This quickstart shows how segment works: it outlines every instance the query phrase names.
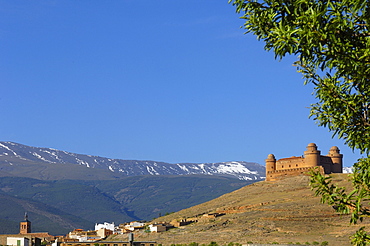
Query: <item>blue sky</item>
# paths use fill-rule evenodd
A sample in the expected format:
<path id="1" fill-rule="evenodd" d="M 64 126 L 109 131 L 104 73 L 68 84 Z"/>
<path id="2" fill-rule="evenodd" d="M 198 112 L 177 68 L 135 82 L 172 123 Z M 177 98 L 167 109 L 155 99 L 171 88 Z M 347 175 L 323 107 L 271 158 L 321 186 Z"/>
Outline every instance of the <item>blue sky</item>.
<path id="1" fill-rule="evenodd" d="M 302 155 L 308 143 L 315 142 L 324 155 L 335 144 L 342 150 L 346 167 L 350 166 L 360 156 L 344 145 L 342 140 L 333 139 L 327 129 L 318 127 L 313 120 L 308 118 L 310 104 L 315 102 L 310 85 L 304 86 L 301 76 L 292 65 L 294 58 L 288 57 L 281 61 L 276 61 L 272 52 L 266 52 L 261 42 L 251 35 L 245 35 L 240 27 L 244 21 L 239 19 L 233 6 L 224 1 L 205 0 L 170 1 L 96 0 L 0 0 L 0 116 L 0 139 L 38 147 L 48 147 L 72 152 L 113 158 L 164 161 L 172 163 L 185 162 L 249 161 L 263 164 L 268 154 L 273 153 L 278 158 Z"/>

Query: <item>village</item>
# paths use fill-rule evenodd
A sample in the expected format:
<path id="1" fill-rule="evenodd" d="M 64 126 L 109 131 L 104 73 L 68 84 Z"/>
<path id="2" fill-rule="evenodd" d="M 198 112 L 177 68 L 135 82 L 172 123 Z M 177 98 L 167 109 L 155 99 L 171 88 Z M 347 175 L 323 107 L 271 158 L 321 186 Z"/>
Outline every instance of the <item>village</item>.
<path id="1" fill-rule="evenodd" d="M 174 220 L 170 222 L 154 222 L 134 221 L 126 223 L 122 223 L 117 225 L 113 222 L 112 223 L 106 222 L 100 224 L 96 223 L 94 230 L 75 229 L 67 234 L 55 236 L 51 235 L 47 232 L 32 232 L 31 222 L 28 218 L 27 212 L 25 213 L 24 220 L 20 222 L 18 234 L 0 234 L 0 245 L 15 246 L 39 246 L 43 245 L 56 246 L 156 246 L 158 242 L 148 242 L 134 241 L 134 232 L 140 231 L 146 233 L 160 233 L 176 227 L 184 226 L 198 221 L 198 219 L 203 219 L 214 218 L 225 214 L 219 213 L 214 213 L 204 214 L 199 217 L 178 220 Z M 110 241 L 108 236 L 127 234 L 127 241 Z"/>

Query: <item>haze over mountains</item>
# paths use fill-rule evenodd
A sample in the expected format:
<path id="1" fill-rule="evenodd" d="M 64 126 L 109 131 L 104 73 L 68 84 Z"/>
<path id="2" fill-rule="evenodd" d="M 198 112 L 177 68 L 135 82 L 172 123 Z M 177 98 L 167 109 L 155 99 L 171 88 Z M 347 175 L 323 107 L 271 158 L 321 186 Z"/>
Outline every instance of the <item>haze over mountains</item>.
<path id="1" fill-rule="evenodd" d="M 19 221 L 23 219 L 24 212 L 27 211 L 36 231 L 48 231 L 52 234 L 63 234 L 76 228 L 93 229 L 94 224 L 106 221 L 113 222 L 117 224 L 135 220 L 149 220 L 169 212 L 173 212 L 205 202 L 254 182 L 263 180 L 265 172 L 265 167 L 255 163 L 241 162 L 208 163 L 200 164 L 185 163 L 181 164 L 173 164 L 151 161 L 120 160 L 72 153 L 53 149 L 33 147 L 11 142 L 0 142 L 0 195 L 2 199 L 0 206 L 0 233 L 17 233 Z"/>

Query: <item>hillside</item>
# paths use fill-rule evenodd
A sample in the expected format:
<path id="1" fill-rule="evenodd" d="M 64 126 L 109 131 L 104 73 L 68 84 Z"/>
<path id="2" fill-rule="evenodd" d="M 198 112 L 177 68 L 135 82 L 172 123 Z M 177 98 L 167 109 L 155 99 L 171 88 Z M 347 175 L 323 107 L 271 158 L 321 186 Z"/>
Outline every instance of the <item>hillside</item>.
<path id="1" fill-rule="evenodd" d="M 138 240 L 153 240 L 166 245 L 173 243 L 188 243 L 192 242 L 207 243 L 214 241 L 221 243 L 235 242 L 242 243 L 250 242 L 267 243 L 277 242 L 281 243 L 298 242 L 302 244 L 308 243 L 328 241 L 330 245 L 350 245 L 349 236 L 358 228 L 363 225 L 369 225 L 369 220 L 360 225 L 349 225 L 349 219 L 347 215 L 343 216 L 337 214 L 330 206 L 320 203 L 320 198 L 314 196 L 308 185 L 309 177 L 305 176 L 297 176 L 274 182 L 267 182 L 263 181 L 252 184 L 202 204 L 159 218 L 155 222 L 196 218 L 198 222 L 178 228 L 171 229 L 163 233 L 139 233 L 134 237 Z M 347 174 L 337 174 L 333 177 L 344 186 L 348 186 Z M 225 215 L 214 218 L 205 218 L 201 215 L 213 212 L 225 213 Z M 113 239 L 120 239 L 116 235 Z"/>
<path id="2" fill-rule="evenodd" d="M 118 224 L 135 220 L 150 220 L 159 215 L 180 210 L 210 200 L 251 183 L 251 182 L 231 178 L 212 176 L 188 176 L 147 176 L 125 177 L 113 180 L 43 180 L 20 177 L 0 177 L 0 196 L 2 200 L 0 204 L 0 222 L 5 219 L 9 227 L 0 226 L 0 233 L 18 233 L 18 222 L 23 219 L 23 215 L 27 211 L 36 231 L 48 231 L 53 234 L 64 234 L 76 228 L 93 229 L 95 224 L 106 221 Z"/>
<path id="3" fill-rule="evenodd" d="M 23 218 L 26 210 L 30 218 L 32 218 L 32 230 L 36 232 L 42 232 L 47 231 L 53 235 L 57 235 L 64 234 L 76 228 L 83 228 L 91 225 L 92 223 L 79 217 L 66 212 L 64 212 L 54 207 L 30 199 L 17 197 L 2 193 L 0 193 L 0 198 L 1 202 L 0 207 L 0 234 L 10 234 L 19 232 L 19 223 Z"/>

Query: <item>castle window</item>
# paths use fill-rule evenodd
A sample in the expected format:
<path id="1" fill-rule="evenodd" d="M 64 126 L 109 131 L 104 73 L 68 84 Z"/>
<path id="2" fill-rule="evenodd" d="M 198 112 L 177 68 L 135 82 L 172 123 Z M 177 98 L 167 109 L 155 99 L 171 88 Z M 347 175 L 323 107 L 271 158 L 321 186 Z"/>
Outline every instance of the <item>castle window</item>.
<path id="1" fill-rule="evenodd" d="M 288 166 L 291 167 L 291 165 Z"/>
<path id="2" fill-rule="evenodd" d="M 282 167 L 283 168 L 284 168 L 283 164 Z"/>

